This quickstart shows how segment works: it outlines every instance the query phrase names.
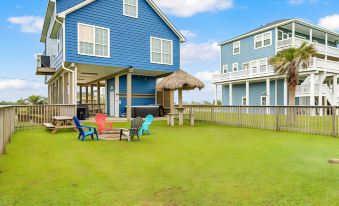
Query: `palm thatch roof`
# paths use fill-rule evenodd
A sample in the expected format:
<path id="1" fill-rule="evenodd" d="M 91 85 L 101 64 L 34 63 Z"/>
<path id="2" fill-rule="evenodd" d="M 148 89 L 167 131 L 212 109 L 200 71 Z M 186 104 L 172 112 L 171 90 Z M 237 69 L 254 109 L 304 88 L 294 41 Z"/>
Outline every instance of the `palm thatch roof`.
<path id="1" fill-rule="evenodd" d="M 179 70 L 166 77 L 160 82 L 158 83 L 156 87 L 158 91 L 171 90 L 180 90 L 178 89 L 187 90 L 192 90 L 196 88 L 201 89 L 205 87 L 204 83 L 195 77 L 189 74 L 182 70 Z"/>

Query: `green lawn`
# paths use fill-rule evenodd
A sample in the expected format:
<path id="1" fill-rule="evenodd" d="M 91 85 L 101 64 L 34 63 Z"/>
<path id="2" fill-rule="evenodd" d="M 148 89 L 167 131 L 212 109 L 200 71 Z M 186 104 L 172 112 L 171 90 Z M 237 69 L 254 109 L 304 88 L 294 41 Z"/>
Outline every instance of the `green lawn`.
<path id="1" fill-rule="evenodd" d="M 53 135 L 44 130 L 36 130 L 17 132 L 7 148 L 7 155 L 0 157 L 0 205 L 115 205 L 119 206 L 130 205 L 150 206 L 155 205 L 173 206 L 178 205 L 201 205 L 205 206 L 234 205 L 339 205 L 339 165 L 331 165 L 327 163 L 328 158 L 339 157 L 339 138 L 268 131 L 262 130 L 198 124 L 195 128 L 189 126 L 169 128 L 162 122 L 156 122 L 152 129 L 152 134 L 142 138 L 142 142 L 119 142 L 95 141 L 77 142 L 77 134 L 66 130 Z M 126 125 L 116 123 L 117 128 Z"/>

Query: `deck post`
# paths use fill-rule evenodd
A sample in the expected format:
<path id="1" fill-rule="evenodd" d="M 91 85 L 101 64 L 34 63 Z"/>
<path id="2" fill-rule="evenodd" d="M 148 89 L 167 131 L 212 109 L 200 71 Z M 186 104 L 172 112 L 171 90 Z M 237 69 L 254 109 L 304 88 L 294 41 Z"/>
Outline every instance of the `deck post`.
<path id="1" fill-rule="evenodd" d="M 132 118 L 132 113 L 131 115 L 132 109 L 131 111 L 132 101 L 132 73 L 133 72 L 129 71 L 127 73 L 127 96 L 126 94 L 127 106 L 126 111 L 127 115 L 127 119 L 129 122 Z"/>
<path id="2" fill-rule="evenodd" d="M 89 89 L 87 84 L 86 86 L 86 92 L 85 90 L 86 94 L 86 98 L 85 96 L 86 100 L 86 104 L 88 104 L 89 100 L 88 96 L 89 98 Z"/>
<path id="3" fill-rule="evenodd" d="M 101 96 L 100 91 L 100 82 L 98 82 L 97 85 L 97 103 L 100 109 L 101 100 L 100 102 L 100 99 Z"/>
<path id="4" fill-rule="evenodd" d="M 82 104 L 82 97 L 83 99 L 82 90 L 82 86 L 80 86 L 79 88 L 79 92 L 80 98 L 79 96 L 80 100 L 79 98 L 79 103 Z"/>
<path id="5" fill-rule="evenodd" d="M 179 112 L 179 126 L 182 126 L 184 122 L 183 117 L 184 119 L 183 114 L 183 110 L 181 108 L 183 107 L 182 96 L 182 89 L 179 89 L 178 91 L 178 95 L 179 109 L 180 107 Z"/>
<path id="6" fill-rule="evenodd" d="M 91 89 L 91 98 L 90 102 L 91 100 L 91 106 L 93 110 L 94 98 L 94 88 L 92 84 L 90 85 Z"/>

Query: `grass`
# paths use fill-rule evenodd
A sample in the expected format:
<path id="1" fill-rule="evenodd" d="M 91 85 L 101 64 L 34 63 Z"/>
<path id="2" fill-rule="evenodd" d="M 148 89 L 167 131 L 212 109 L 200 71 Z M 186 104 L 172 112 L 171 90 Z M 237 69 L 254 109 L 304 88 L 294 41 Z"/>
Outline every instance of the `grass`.
<path id="1" fill-rule="evenodd" d="M 169 128 L 162 122 L 157 122 L 152 126 L 152 135 L 143 137 L 141 142 L 124 142 L 92 141 L 80 142 L 76 140 L 77 134 L 66 130 L 53 135 L 44 130 L 21 131 L 16 133 L 7 148 L 7 155 L 0 157 L 0 205 L 119 205 L 163 206 L 186 205 L 303 205 L 338 205 L 339 192 L 338 188 L 339 174 L 339 165 L 331 165 L 325 162 L 330 158 L 339 157 L 339 139 L 329 137 L 220 126 L 199 124 L 193 128 L 188 126 Z M 128 126 L 123 123 L 115 123 L 117 127 Z"/>

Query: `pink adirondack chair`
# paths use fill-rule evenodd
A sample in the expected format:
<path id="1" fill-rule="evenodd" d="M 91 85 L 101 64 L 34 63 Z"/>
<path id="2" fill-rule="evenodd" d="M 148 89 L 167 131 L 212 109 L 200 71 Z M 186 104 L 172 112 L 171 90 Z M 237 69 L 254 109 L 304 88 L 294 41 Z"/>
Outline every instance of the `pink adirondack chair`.
<path id="1" fill-rule="evenodd" d="M 96 118 L 95 116 L 97 127 L 98 125 L 98 134 L 101 135 L 103 130 L 112 130 L 113 128 L 113 123 L 111 122 L 112 123 L 107 123 L 106 120 L 106 115 L 104 114 L 96 114 Z"/>

